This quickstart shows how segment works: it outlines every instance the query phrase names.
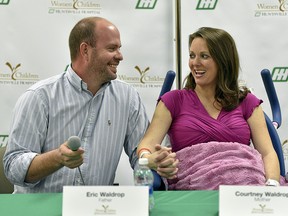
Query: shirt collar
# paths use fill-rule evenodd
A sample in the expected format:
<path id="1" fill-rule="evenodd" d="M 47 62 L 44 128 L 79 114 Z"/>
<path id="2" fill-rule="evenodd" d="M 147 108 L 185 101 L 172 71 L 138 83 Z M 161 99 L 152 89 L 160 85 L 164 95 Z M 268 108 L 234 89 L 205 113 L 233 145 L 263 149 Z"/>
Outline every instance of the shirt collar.
<path id="1" fill-rule="evenodd" d="M 87 90 L 87 85 L 77 74 L 72 68 L 71 65 L 69 65 L 66 71 L 67 77 L 69 81 L 77 90 L 81 92 L 83 90 Z"/>
<path id="2" fill-rule="evenodd" d="M 79 92 L 84 91 L 89 91 L 88 88 L 87 84 L 81 79 L 73 69 L 70 64 L 67 69 L 66 71 L 67 75 L 67 77 L 69 81 Z M 102 85 L 102 86 L 96 94 L 97 95 L 105 90 L 111 83 L 111 81 Z"/>

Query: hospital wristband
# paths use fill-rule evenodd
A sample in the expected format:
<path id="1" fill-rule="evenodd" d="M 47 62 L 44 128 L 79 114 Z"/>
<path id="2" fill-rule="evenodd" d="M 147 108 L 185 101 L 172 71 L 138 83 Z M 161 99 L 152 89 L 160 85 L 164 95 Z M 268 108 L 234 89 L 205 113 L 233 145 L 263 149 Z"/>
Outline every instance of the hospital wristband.
<path id="1" fill-rule="evenodd" d="M 138 158 L 144 157 L 143 156 L 143 155 L 148 153 L 152 154 L 151 150 L 147 148 L 141 148 L 138 152 Z"/>
<path id="2" fill-rule="evenodd" d="M 276 180 L 272 179 L 268 179 L 265 184 L 267 186 L 280 186 L 280 183 Z"/>
<path id="3" fill-rule="evenodd" d="M 147 151 L 142 151 L 140 155 L 139 154 L 139 158 L 142 158 L 145 154 L 149 154 L 150 156 L 151 153 Z"/>

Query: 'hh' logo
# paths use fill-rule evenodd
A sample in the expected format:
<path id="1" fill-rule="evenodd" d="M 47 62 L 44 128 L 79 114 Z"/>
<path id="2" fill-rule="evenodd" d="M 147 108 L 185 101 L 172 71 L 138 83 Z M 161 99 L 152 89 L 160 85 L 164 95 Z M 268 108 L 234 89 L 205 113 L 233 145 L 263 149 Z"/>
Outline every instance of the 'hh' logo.
<path id="1" fill-rule="evenodd" d="M 218 1 L 219 0 L 199 0 L 198 3 L 197 7 L 195 8 L 198 10 L 214 10 Z"/>
<path id="2" fill-rule="evenodd" d="M 0 147 L 2 147 L 7 146 L 8 140 L 8 135 L 0 135 Z"/>
<path id="3" fill-rule="evenodd" d="M 0 0 L 0 5 L 8 5 L 10 1 L 11 0 Z"/>
<path id="4" fill-rule="evenodd" d="M 136 9 L 154 9 L 155 5 L 156 7 L 157 0 L 138 0 L 138 2 L 136 6 Z"/>
<path id="5" fill-rule="evenodd" d="M 272 80 L 275 82 L 287 82 L 288 80 L 288 67 L 274 67 L 272 73 Z"/>

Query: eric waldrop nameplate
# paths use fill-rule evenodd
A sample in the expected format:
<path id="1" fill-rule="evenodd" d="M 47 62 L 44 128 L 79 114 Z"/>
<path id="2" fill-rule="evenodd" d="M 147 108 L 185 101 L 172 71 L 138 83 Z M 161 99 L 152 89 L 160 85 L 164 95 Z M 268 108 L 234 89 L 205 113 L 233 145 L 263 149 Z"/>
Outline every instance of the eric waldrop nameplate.
<path id="1" fill-rule="evenodd" d="M 249 216 L 253 215 L 262 216 L 260 215 L 287 216 L 288 214 L 288 186 L 281 186 L 277 187 L 271 186 L 227 186 L 221 185 L 219 189 L 219 216 Z"/>
<path id="2" fill-rule="evenodd" d="M 148 186 L 64 186 L 63 189 L 62 216 L 101 216 L 106 215 L 113 216 L 149 216 L 149 207 L 148 203 L 149 199 L 149 193 Z"/>

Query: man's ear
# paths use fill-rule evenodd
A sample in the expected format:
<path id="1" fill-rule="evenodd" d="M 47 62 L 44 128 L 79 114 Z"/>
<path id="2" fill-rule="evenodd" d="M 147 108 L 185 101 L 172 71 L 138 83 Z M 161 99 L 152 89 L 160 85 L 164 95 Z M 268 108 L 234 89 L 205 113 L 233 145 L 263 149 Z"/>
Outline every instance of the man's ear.
<path id="1" fill-rule="evenodd" d="M 80 45 L 80 50 L 79 51 L 81 56 L 84 57 L 88 62 L 88 44 L 84 42 L 83 41 Z"/>

